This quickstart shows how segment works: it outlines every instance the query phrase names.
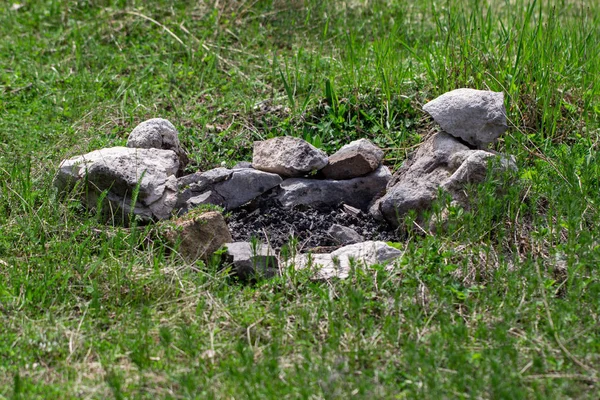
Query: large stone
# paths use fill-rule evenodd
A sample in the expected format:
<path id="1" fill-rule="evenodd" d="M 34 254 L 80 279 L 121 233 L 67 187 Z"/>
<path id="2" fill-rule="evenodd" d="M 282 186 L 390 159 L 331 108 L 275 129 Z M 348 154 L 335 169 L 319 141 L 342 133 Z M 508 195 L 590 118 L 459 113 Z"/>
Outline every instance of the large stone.
<path id="1" fill-rule="evenodd" d="M 344 146 L 329 158 L 329 164 L 323 168 L 322 172 L 325 178 L 337 180 L 350 179 L 368 174 L 378 168 L 383 158 L 384 154 L 382 150 L 367 139 L 361 139 L 352 142 Z"/>
<path id="2" fill-rule="evenodd" d="M 280 184 L 283 180 L 279 175 L 250 168 L 233 169 L 217 168 L 203 173 L 198 173 L 179 178 L 180 193 L 177 206 L 183 213 L 201 204 L 213 204 L 221 206 L 228 210 L 234 209 L 252 200 L 263 193 Z"/>
<path id="3" fill-rule="evenodd" d="M 226 251 L 224 255 L 225 261 L 233 266 L 236 274 L 243 279 L 247 279 L 257 277 L 269 278 L 279 274 L 278 260 L 275 251 L 267 245 L 260 243 L 254 244 L 247 242 L 226 243 Z"/>
<path id="4" fill-rule="evenodd" d="M 278 174 L 285 177 L 299 177 L 320 170 L 327 165 L 328 159 L 327 154 L 303 140 L 295 137 L 284 136 L 274 138 L 264 141 L 258 141 L 254 142 L 253 156 L 252 165 L 254 169 Z"/>
<path id="5" fill-rule="evenodd" d="M 104 199 L 104 212 L 111 212 L 111 216 L 118 221 L 126 221 L 131 212 L 145 220 L 169 218 L 177 200 L 177 180 L 175 176 L 179 166 L 178 156 L 172 150 L 142 149 L 119 147 L 98 150 L 62 161 L 53 184 L 61 191 L 70 190 L 79 182 L 87 185 L 84 200 L 89 208 L 95 208 L 100 198 Z M 133 197 L 137 193 L 136 201 L 133 205 Z"/>
<path id="6" fill-rule="evenodd" d="M 438 132 L 424 142 L 410 159 L 406 161 L 390 182 L 384 195 L 376 200 L 370 209 L 370 213 L 377 218 L 384 219 L 396 226 L 406 214 L 413 209 L 419 216 L 429 209 L 440 191 L 448 193 L 452 199 L 462 206 L 466 206 L 468 201 L 465 194 L 465 185 L 483 182 L 488 175 L 490 162 L 497 162 L 497 168 L 503 170 L 516 168 L 513 162 L 497 154 L 481 150 L 471 150 L 457 139 L 444 132 Z"/>
<path id="7" fill-rule="evenodd" d="M 129 136 L 127 143 L 127 147 L 134 148 L 143 148 L 147 149 L 152 148 L 168 150 L 174 151 L 177 155 L 179 159 L 179 175 L 181 175 L 189 160 L 185 152 L 180 143 L 178 136 L 178 132 L 174 125 L 168 120 L 160 118 L 154 118 L 145 121 L 136 126 Z"/>
<path id="8" fill-rule="evenodd" d="M 438 186 L 430 181 L 409 181 L 407 182 L 401 182 L 391 188 L 389 188 L 385 196 L 378 200 L 372 208 L 371 213 L 377 217 L 381 216 L 392 225 L 397 226 L 405 215 L 412 210 L 416 211 L 418 215 L 429 208 L 437 197 L 438 191 Z"/>
<path id="9" fill-rule="evenodd" d="M 470 144 L 479 148 L 485 148 L 488 144 L 492 143 L 507 130 L 506 111 L 504 105 L 504 96 L 502 92 L 496 92 L 462 88 L 444 94 L 424 105 L 423 109 L 432 116 L 445 132 L 461 139 Z"/>
<path id="10" fill-rule="evenodd" d="M 304 205 L 320 209 L 335 208 L 343 203 L 366 211 L 370 203 L 379 193 L 385 189 L 388 182 L 391 178 L 391 174 L 388 168 L 381 165 L 377 170 L 366 176 L 345 180 L 320 180 L 300 178 L 286 179 L 280 186 L 281 190 L 277 197 L 283 206 L 289 208 L 299 205 Z"/>
<path id="11" fill-rule="evenodd" d="M 198 259 L 208 260 L 212 254 L 225 244 L 233 241 L 225 221 L 221 213 L 216 211 L 211 211 L 197 214 L 192 212 L 176 220 L 164 222 L 164 235 L 171 245 L 175 247 L 185 261 L 192 263 Z"/>
<path id="12" fill-rule="evenodd" d="M 309 268 L 315 270 L 315 279 L 328 279 L 337 278 L 344 279 L 348 277 L 352 267 L 367 268 L 375 264 L 388 264 L 401 257 L 403 252 L 381 241 L 368 241 L 345 246 L 329 254 L 299 254 L 293 260 L 295 268 L 299 270 Z"/>
<path id="13" fill-rule="evenodd" d="M 219 195 L 223 196 L 226 200 L 224 207 L 228 210 L 234 209 L 246 203 L 274 187 L 280 184 L 283 180 L 279 175 L 271 173 L 265 172 L 250 168 L 236 169 L 232 171 L 230 179 L 227 180 L 214 186 L 215 190 Z"/>

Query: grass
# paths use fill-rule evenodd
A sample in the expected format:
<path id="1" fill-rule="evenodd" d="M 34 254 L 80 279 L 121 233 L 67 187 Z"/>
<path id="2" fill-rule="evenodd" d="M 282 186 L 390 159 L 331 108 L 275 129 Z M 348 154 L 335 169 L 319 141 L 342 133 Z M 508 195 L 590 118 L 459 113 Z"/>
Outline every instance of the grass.
<path id="1" fill-rule="evenodd" d="M 170 1 L 44 1 L 0 4 L 0 361 L 0 397 L 13 398 L 541 398 L 598 398 L 600 383 L 599 161 L 600 105 L 600 4 L 595 0 L 406 2 L 398 1 Z M 288 271 L 283 277 L 243 286 L 213 266 L 185 267 L 158 237 L 153 227 L 109 227 L 73 199 L 58 199 L 50 183 L 61 159 L 102 147 L 123 145 L 136 123 L 158 115 L 174 122 L 192 159 L 189 173 L 250 158 L 251 141 L 286 134 L 303 137 L 330 152 L 358 137 L 369 137 L 386 150 L 386 163 L 396 168 L 432 126 L 419 107 L 443 92 L 464 86 L 504 92 L 511 128 L 494 149 L 515 155 L 520 171 L 499 195 L 493 189 L 503 177 L 493 177 L 484 185 L 471 188 L 472 211 L 451 209 L 448 230 L 432 236 L 406 219 L 405 257 L 392 273 L 379 266 L 355 270 L 347 281 L 317 283 L 301 272 Z"/>

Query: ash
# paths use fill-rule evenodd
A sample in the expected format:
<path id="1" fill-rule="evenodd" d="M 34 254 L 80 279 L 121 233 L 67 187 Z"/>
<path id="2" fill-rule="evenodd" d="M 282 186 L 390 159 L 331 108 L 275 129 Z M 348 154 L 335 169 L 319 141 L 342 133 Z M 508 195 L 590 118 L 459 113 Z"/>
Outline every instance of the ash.
<path id="1" fill-rule="evenodd" d="M 400 237 L 396 231 L 384 222 L 378 221 L 366 213 L 357 210 L 350 212 L 344 207 L 328 210 L 321 210 L 309 207 L 295 207 L 291 209 L 284 209 L 276 199 L 269 199 L 258 204 L 254 203 L 232 211 L 227 220 L 228 226 L 234 241 L 250 241 L 252 237 L 257 237 L 262 243 L 269 243 L 271 247 L 278 249 L 289 242 L 292 237 L 296 238 L 301 249 L 336 246 L 340 244 L 334 241 L 327 232 L 333 224 L 338 224 L 350 228 L 363 236 L 364 240 L 400 241 Z"/>

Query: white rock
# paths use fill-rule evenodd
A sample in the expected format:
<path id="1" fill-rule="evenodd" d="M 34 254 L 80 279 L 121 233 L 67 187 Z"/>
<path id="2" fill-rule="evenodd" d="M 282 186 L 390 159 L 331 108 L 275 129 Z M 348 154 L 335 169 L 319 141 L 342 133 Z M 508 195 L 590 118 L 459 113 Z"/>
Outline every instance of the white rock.
<path id="1" fill-rule="evenodd" d="M 295 257 L 293 261 L 296 269 L 302 269 L 311 268 L 315 270 L 315 279 L 347 278 L 353 265 L 357 267 L 367 268 L 375 264 L 386 264 L 398 259 L 403 255 L 403 252 L 381 241 L 367 241 L 346 246 L 328 254 L 300 254 Z"/>
<path id="2" fill-rule="evenodd" d="M 175 176 L 179 166 L 178 156 L 172 150 L 142 149 L 119 147 L 114 147 L 94 151 L 84 155 L 62 161 L 53 184 L 61 191 L 70 190 L 79 182 L 88 184 L 85 201 L 90 208 L 96 207 L 96 203 L 102 192 L 107 191 L 106 201 L 110 203 L 110 209 L 114 212 L 120 209 L 124 219 L 130 211 L 146 219 L 164 219 L 169 217 L 177 200 L 177 180 Z M 136 188 L 139 190 L 136 203 L 131 210 L 132 197 Z"/>
<path id="3" fill-rule="evenodd" d="M 431 115 L 444 131 L 467 142 L 472 145 L 484 149 L 488 144 L 492 143 L 507 130 L 506 111 L 504 105 L 504 93 L 462 88 L 444 94 L 424 105 L 422 109 Z"/>
<path id="4" fill-rule="evenodd" d="M 432 205 L 440 190 L 447 192 L 459 204 L 466 207 L 468 202 L 464 191 L 466 184 L 480 183 L 485 180 L 489 172 L 489 160 L 498 161 L 497 168 L 502 170 L 511 169 L 516 169 L 514 162 L 492 152 L 481 150 L 472 150 L 445 132 L 440 132 L 427 139 L 394 176 L 386 189 L 386 193 L 374 202 L 369 211 L 375 218 L 384 219 L 394 225 L 399 224 L 401 220 L 409 211 L 414 210 L 419 216 Z"/>

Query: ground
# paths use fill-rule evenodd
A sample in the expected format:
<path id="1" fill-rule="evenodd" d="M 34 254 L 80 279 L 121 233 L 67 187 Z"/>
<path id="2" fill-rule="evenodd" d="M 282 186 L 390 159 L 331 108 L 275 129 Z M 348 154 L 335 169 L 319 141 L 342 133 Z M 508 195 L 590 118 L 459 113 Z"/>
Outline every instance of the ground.
<path id="1" fill-rule="evenodd" d="M 596 1 L 383 1 L 228 1 L 47 0 L 36 2 L 3 2 L 0 10 L 0 397 L 13 398 L 530 398 L 599 398 L 600 354 L 599 138 L 600 128 L 600 4 Z M 514 155 L 520 170 L 469 189 L 471 211 L 450 208 L 447 230 L 434 234 L 409 216 L 401 223 L 403 259 L 391 272 L 382 266 L 355 270 L 345 281 L 313 282 L 307 274 L 290 269 L 280 278 L 247 284 L 236 281 L 211 263 L 186 266 L 159 236 L 155 226 L 108 227 L 94 211 L 84 210 L 75 195 L 59 198 L 50 184 L 60 160 L 103 147 L 125 145 L 128 133 L 142 120 L 161 116 L 173 122 L 191 159 L 187 173 L 250 159 L 252 141 L 286 134 L 301 137 L 330 153 L 354 139 L 368 137 L 386 151 L 385 165 L 395 169 L 435 126 L 421 110 L 423 103 L 460 86 L 504 92 L 510 129 L 492 150 Z M 499 195 L 493 188 L 510 181 Z M 432 212 L 441 212 L 443 198 Z"/>

